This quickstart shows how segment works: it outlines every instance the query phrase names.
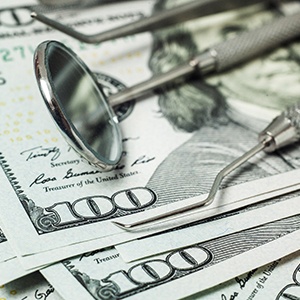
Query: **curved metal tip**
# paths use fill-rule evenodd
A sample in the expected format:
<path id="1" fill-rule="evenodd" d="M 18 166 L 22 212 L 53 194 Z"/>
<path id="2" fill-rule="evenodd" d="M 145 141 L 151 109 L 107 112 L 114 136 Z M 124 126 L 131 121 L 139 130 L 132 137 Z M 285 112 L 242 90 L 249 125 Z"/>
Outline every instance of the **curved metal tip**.
<path id="1" fill-rule="evenodd" d="M 212 203 L 222 181 L 224 177 L 230 173 L 238 167 L 247 161 L 253 156 L 257 153 L 262 150 L 266 147 L 266 143 L 263 141 L 258 144 L 228 165 L 217 174 L 207 198 L 199 202 L 193 203 L 174 210 L 169 211 L 156 215 L 150 217 L 133 223 L 125 224 L 118 222 L 112 221 L 115 225 L 122 229 L 129 230 L 155 222 L 159 221 L 163 221 L 166 219 L 174 217 L 176 215 L 182 215 L 186 212 L 197 209 L 203 206 L 206 206 Z"/>
<path id="2" fill-rule="evenodd" d="M 53 19 L 51 19 L 42 14 L 35 12 L 31 12 L 31 17 L 39 21 L 44 24 L 64 33 L 80 41 L 87 43 L 95 43 L 99 40 L 96 39 L 94 35 L 86 35 L 72 29 L 72 28 L 65 25 Z M 100 35 L 99 41 L 101 41 L 100 37 L 104 35 Z M 106 35 L 105 38 L 107 38 Z"/>
<path id="3" fill-rule="evenodd" d="M 119 222 L 113 221 L 112 222 L 113 224 L 120 228 L 124 230 L 124 229 L 127 230 L 132 229 L 133 225 L 132 227 L 132 224 L 124 224 Z"/>

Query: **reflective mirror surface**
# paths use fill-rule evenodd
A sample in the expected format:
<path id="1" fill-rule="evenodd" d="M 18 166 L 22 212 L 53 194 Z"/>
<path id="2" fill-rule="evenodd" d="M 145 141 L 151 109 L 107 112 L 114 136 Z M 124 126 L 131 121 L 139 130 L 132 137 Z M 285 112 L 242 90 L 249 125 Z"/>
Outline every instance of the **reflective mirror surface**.
<path id="1" fill-rule="evenodd" d="M 36 75 L 42 95 L 53 118 L 64 136 L 72 147 L 81 155 L 93 165 L 104 170 L 109 170 L 119 162 L 122 152 L 122 141 L 117 119 L 109 105 L 104 94 L 90 70 L 87 67 L 76 55 L 76 54 L 59 42 L 49 41 L 39 45 L 36 51 L 35 58 L 35 65 Z"/>

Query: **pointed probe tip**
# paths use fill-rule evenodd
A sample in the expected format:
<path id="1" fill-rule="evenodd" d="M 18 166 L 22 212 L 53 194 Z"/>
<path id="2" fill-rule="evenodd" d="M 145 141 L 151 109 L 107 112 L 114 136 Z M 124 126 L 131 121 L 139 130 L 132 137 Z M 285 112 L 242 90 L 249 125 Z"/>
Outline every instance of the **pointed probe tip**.
<path id="1" fill-rule="evenodd" d="M 37 17 L 37 13 L 34 11 L 32 12 L 30 13 L 32 14 L 30 14 L 32 18 L 36 18 Z"/>
<path id="2" fill-rule="evenodd" d="M 112 222 L 113 224 L 122 229 L 129 230 L 127 229 L 131 229 L 132 225 L 131 227 L 131 224 L 124 224 L 119 222 L 113 221 Z"/>

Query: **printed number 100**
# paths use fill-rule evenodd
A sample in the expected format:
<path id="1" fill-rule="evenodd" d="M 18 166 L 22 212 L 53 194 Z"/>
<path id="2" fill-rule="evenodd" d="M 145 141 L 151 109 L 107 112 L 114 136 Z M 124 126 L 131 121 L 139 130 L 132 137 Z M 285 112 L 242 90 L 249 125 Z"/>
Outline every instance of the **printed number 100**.
<path id="1" fill-rule="evenodd" d="M 144 187 L 139 188 L 133 188 L 117 192 L 110 197 L 99 195 L 81 198 L 71 203 L 67 201 L 57 203 L 45 209 L 48 212 L 54 213 L 59 223 L 54 225 L 56 227 L 64 226 L 71 223 L 84 221 L 88 220 L 105 218 L 113 214 L 118 210 L 122 212 L 132 212 L 151 206 L 156 200 L 156 196 L 153 191 Z"/>

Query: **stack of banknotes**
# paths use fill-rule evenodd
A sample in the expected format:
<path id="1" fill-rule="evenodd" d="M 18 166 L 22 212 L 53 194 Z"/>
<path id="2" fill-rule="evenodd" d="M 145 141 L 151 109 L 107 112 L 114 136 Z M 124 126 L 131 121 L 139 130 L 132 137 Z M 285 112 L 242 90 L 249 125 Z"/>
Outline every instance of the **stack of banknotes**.
<path id="1" fill-rule="evenodd" d="M 82 43 L 31 18 L 30 11 L 38 11 L 85 34 L 95 34 L 139 19 L 186 2 L 178 0 L 119 1 L 101 5 L 80 7 L 49 7 L 35 0 L 1 0 L 0 7 L 0 181 L 0 299 L 228 299 L 300 299 L 300 149 L 298 143 L 269 154 L 262 151 L 224 179 L 212 204 L 174 217 L 126 230 L 115 225 L 112 221 L 129 224 L 205 200 L 217 173 L 235 159 L 257 144 L 257 136 L 275 116 L 300 99 L 300 39 L 296 40 L 230 70 L 204 78 L 197 75 L 183 83 L 175 83 L 143 99 L 122 104 L 115 109 L 122 130 L 124 152 L 120 163 L 111 172 L 103 172 L 90 166 L 71 149 L 55 126 L 39 91 L 34 73 L 33 58 L 36 47 L 45 40 L 56 40 L 70 48 L 84 61 L 94 74 L 108 96 L 179 65 L 210 46 L 238 35 L 243 31 L 255 29 L 283 15 L 289 15 L 300 9 L 300 1 L 288 1 L 272 5 L 267 1 L 251 6 L 216 14 L 157 30 L 124 37 L 97 44 Z"/>

